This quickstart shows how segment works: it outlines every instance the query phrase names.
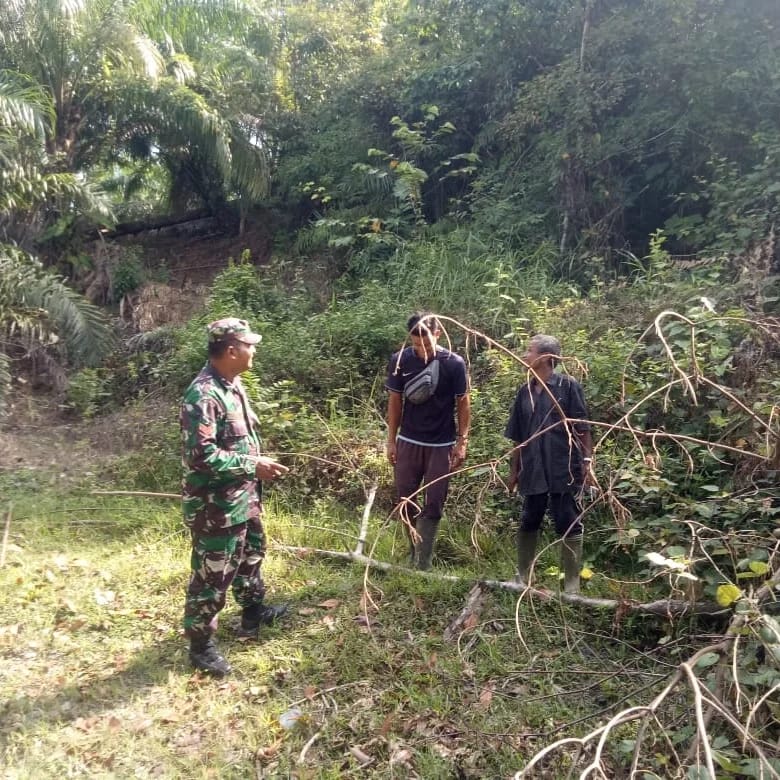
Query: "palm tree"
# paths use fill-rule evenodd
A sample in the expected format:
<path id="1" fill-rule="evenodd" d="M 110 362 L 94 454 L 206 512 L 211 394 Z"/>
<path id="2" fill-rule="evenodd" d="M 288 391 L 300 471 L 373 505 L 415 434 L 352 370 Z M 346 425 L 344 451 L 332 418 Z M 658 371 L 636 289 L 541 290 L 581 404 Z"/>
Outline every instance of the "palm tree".
<path id="1" fill-rule="evenodd" d="M 121 167 L 139 170 L 150 166 L 167 170 L 170 190 L 187 204 L 194 194 L 214 209 L 234 194 L 245 204 L 263 197 L 268 190 L 269 168 L 260 113 L 269 93 L 266 64 L 269 48 L 262 18 L 238 0 L 6 0 L 0 4 L 0 402 L 8 381 L 8 353 L 13 347 L 35 348 L 59 339 L 77 362 L 98 361 L 109 340 L 106 321 L 35 258 L 43 231 L 65 217 L 70 223 L 86 218 L 91 224 L 110 224 L 114 211 L 108 198 L 95 185 L 96 176 Z"/>
<path id="2" fill-rule="evenodd" d="M 255 200 L 267 194 L 270 167 L 259 129 L 258 106 L 263 103 L 256 88 L 249 100 L 245 80 L 256 78 L 263 70 L 267 50 L 258 31 L 264 25 L 255 12 L 233 0 L 206 0 L 196 3 L 179 0 L 8 0 L 0 5 L 0 67 L 16 73 L 49 96 L 52 114 L 45 142 L 50 169 L 84 173 L 94 167 L 151 160 L 168 168 L 172 192 L 192 192 L 210 205 L 215 191 L 222 202 L 232 193 Z"/>
<path id="3" fill-rule="evenodd" d="M 16 349 L 34 352 L 56 342 L 63 345 L 74 362 L 87 364 L 99 362 L 111 344 L 111 333 L 105 317 L 53 274 L 45 270 L 40 262 L 19 246 L 29 240 L 40 215 L 53 207 L 68 207 L 107 218 L 111 215 L 105 198 L 71 173 L 46 172 L 45 138 L 53 113 L 45 91 L 0 74 L 0 413 L 10 384 L 9 353 Z"/>

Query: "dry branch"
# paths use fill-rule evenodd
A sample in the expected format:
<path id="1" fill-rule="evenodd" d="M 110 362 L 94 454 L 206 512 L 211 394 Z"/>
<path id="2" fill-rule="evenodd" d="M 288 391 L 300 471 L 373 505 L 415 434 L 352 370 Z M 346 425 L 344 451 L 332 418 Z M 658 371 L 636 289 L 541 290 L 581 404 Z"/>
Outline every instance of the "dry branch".
<path id="1" fill-rule="evenodd" d="M 5 564 L 12 517 L 12 505 L 9 505 L 6 515 L 2 540 L 2 545 L 0 548 L 0 568 L 2 568 Z"/>
<path id="2" fill-rule="evenodd" d="M 487 590 L 481 583 L 477 583 L 470 591 L 465 606 L 461 612 L 444 631 L 443 637 L 445 641 L 453 641 L 467 627 L 467 623 L 477 619 L 484 606 L 487 596 Z"/>
<path id="3" fill-rule="evenodd" d="M 714 615 L 727 614 L 729 610 L 714 602 L 694 602 L 666 599 L 645 603 L 623 600 L 596 598 L 538 588 L 531 588 L 513 581 L 491 580 L 482 579 L 477 581 L 474 587 L 480 587 L 484 589 L 507 590 L 534 596 L 543 601 L 559 599 L 563 602 L 599 610 L 620 610 L 626 613 L 652 614 L 661 617 L 677 617 L 685 615 Z M 400 571 L 448 582 L 468 582 L 467 578 L 430 571 L 422 571 L 411 569 L 405 565 L 384 562 L 355 551 L 350 552 L 277 544 L 272 544 L 271 548 L 303 556 L 313 555 L 320 557 L 328 557 L 358 563 L 364 566 L 384 571 Z"/>
<path id="4" fill-rule="evenodd" d="M 362 516 L 361 525 L 357 543 L 354 552 L 357 554 L 362 554 L 365 546 L 370 514 L 376 495 L 379 485 L 375 482 L 370 489 L 368 493 Z"/>
<path id="5" fill-rule="evenodd" d="M 652 718 L 665 733 L 665 728 L 659 717 L 659 710 L 675 690 L 687 685 L 693 696 L 696 732 L 689 752 L 691 756 L 701 751 L 705 765 L 710 777 L 716 777 L 708 727 L 711 712 L 705 715 L 704 705 L 715 712 L 737 733 L 743 746 L 752 752 L 760 763 L 765 776 L 780 780 L 780 775 L 773 767 L 758 741 L 750 732 L 751 718 L 762 701 L 766 700 L 769 694 L 764 695 L 752 708 L 745 723 L 741 722 L 720 695 L 720 688 L 712 693 L 695 672 L 697 662 L 706 654 L 715 653 L 723 658 L 735 647 L 748 619 L 745 614 L 734 613 L 719 642 L 700 649 L 677 667 L 663 690 L 649 704 L 629 707 L 617 713 L 606 723 L 583 737 L 565 737 L 548 745 L 534 755 L 525 767 L 514 775 L 515 780 L 537 776 L 539 772 L 537 765 L 546 757 L 562 749 L 574 746 L 578 748 L 577 759 L 588 746 L 594 747 L 594 757 L 580 774 L 580 778 L 606 776 L 602 762 L 602 756 L 606 743 L 619 725 L 635 720 L 640 721 L 632 763 L 631 777 L 636 773 L 648 722 Z M 753 596 L 756 605 L 768 599 L 780 582 L 780 569 Z M 576 760 L 571 772 L 576 769 Z"/>
<path id="6" fill-rule="evenodd" d="M 181 499 L 181 493 L 166 493 L 143 491 L 120 491 L 98 490 L 93 490 L 90 494 L 97 495 L 124 496 L 147 497 L 174 499 Z"/>

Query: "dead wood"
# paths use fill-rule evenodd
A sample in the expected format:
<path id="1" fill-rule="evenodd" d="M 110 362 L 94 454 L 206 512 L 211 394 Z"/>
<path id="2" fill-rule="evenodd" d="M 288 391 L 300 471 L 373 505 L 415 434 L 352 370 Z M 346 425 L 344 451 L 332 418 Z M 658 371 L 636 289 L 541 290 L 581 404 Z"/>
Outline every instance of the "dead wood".
<path id="1" fill-rule="evenodd" d="M 8 542 L 9 538 L 12 515 L 12 505 L 10 505 L 7 511 L 6 516 L 2 540 L 2 544 L 0 548 L 0 569 L 5 565 Z"/>
<path id="2" fill-rule="evenodd" d="M 454 641 L 464 631 L 476 624 L 487 599 L 488 590 L 481 583 L 477 583 L 470 591 L 464 608 L 461 612 L 444 631 L 443 637 L 445 641 Z"/>

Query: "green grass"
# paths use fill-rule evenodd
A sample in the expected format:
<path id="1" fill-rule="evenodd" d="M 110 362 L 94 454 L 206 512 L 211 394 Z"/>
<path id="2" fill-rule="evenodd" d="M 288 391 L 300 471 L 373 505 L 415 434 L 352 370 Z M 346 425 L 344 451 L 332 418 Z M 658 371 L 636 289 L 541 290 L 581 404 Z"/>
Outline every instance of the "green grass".
<path id="1" fill-rule="evenodd" d="M 477 623 L 453 643 L 444 642 L 443 631 L 461 610 L 482 560 L 463 565 L 441 563 L 438 570 L 464 575 L 458 584 L 401 571 L 381 573 L 334 559 L 293 555 L 277 548 L 278 543 L 344 550 L 353 547 L 361 515 L 321 504 L 307 515 L 295 516 L 272 498 L 267 524 L 272 546 L 264 571 L 274 601 L 290 602 L 292 616 L 280 625 L 264 631 L 260 642 L 241 642 L 231 635 L 238 613 L 231 603 L 222 615 L 218 638 L 235 671 L 225 682 L 204 679 L 190 672 L 180 621 L 188 563 L 188 546 L 175 501 L 89 495 L 90 481 L 66 487 L 25 474 L 0 474 L 0 491 L 14 507 L 7 563 L 0 571 L 0 740 L 4 777 L 153 777 L 174 778 L 319 777 L 510 777 L 560 726 L 598 711 L 648 679 L 636 662 L 624 665 L 630 649 L 610 639 L 610 618 L 584 618 L 558 605 L 517 605 L 511 593 L 492 593 Z M 370 526 L 379 559 L 402 561 L 406 540 L 379 515 Z M 278 718 L 293 706 L 303 713 L 293 729 L 282 728 Z M 372 759 L 366 770 L 360 767 L 355 748 Z M 593 684 L 586 695 L 565 693 Z M 586 720 L 573 728 L 576 733 L 593 724 Z M 499 565 L 511 572 L 509 557 Z"/>

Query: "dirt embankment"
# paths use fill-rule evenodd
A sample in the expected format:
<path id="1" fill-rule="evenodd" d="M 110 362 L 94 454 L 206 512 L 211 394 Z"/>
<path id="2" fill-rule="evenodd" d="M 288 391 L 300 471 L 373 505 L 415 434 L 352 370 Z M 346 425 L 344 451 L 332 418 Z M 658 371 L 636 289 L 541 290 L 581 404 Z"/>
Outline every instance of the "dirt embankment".
<path id="1" fill-rule="evenodd" d="M 88 250 L 92 258 L 92 269 L 80 282 L 88 299 L 99 306 L 119 299 L 119 315 L 138 332 L 146 332 L 162 325 L 183 323 L 199 308 L 208 292 L 208 287 L 215 275 L 228 266 L 229 262 L 248 256 L 252 263 L 259 266 L 266 264 L 270 259 L 272 245 L 272 216 L 266 213 L 258 213 L 239 231 L 238 221 L 199 214 L 179 219 L 167 219 L 123 225 L 92 243 Z M 148 281 L 123 297 L 118 290 L 129 259 L 140 261 Z"/>

